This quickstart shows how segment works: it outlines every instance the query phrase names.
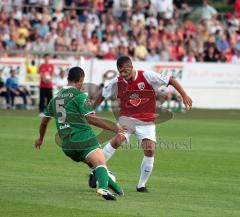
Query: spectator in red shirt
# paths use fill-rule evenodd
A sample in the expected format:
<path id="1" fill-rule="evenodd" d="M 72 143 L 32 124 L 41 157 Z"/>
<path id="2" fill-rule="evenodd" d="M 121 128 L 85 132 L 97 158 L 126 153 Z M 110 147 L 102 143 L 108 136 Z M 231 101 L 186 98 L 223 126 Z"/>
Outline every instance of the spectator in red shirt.
<path id="1" fill-rule="evenodd" d="M 116 59 L 116 55 L 115 48 L 114 47 L 110 47 L 108 52 L 104 55 L 104 59 L 109 60 L 115 60 Z"/>
<path id="2" fill-rule="evenodd" d="M 240 0 L 235 0 L 234 7 L 234 11 L 237 17 L 240 18 Z"/>
<path id="3" fill-rule="evenodd" d="M 39 66 L 40 82 L 40 96 L 39 109 L 40 113 L 42 113 L 50 101 L 53 96 L 53 84 L 54 68 L 53 64 L 50 64 L 49 61 L 50 56 L 47 54 L 45 54 L 44 57 L 44 62 Z"/>

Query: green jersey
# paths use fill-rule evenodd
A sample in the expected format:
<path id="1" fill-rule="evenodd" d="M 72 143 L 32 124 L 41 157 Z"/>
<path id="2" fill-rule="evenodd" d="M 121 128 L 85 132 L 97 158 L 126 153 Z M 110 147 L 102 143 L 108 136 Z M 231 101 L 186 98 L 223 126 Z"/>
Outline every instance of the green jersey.
<path id="1" fill-rule="evenodd" d="M 58 131 L 58 133 L 63 142 L 63 146 L 72 146 L 78 144 L 78 149 L 80 143 L 80 147 L 85 148 L 98 144 L 96 137 L 92 129 L 88 123 L 85 117 L 87 114 L 94 113 L 90 100 L 88 98 L 86 93 L 80 91 L 74 87 L 68 86 L 59 91 L 52 99 L 48 105 L 47 109 L 44 116 L 54 117 Z"/>

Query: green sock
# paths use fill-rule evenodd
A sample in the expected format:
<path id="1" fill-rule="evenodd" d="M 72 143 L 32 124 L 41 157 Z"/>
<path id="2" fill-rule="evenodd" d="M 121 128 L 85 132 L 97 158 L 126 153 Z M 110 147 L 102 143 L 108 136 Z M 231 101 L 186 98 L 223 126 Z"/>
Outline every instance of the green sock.
<path id="1" fill-rule="evenodd" d="M 115 182 L 109 175 L 108 178 L 108 187 L 110 188 L 116 193 L 122 192 L 122 190 L 120 186 L 119 186 L 117 182 Z"/>
<path id="2" fill-rule="evenodd" d="M 103 189 L 108 190 L 108 173 L 106 168 L 104 167 L 106 166 L 100 165 L 95 169 L 95 176 L 98 183 L 98 187 Z"/>

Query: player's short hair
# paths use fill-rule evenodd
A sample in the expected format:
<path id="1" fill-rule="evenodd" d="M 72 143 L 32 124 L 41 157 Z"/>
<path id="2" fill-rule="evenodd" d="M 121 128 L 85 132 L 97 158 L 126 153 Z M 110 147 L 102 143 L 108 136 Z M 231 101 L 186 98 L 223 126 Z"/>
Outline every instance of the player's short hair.
<path id="1" fill-rule="evenodd" d="M 118 58 L 117 61 L 117 68 L 121 68 L 124 64 L 128 63 L 132 63 L 131 59 L 127 56 L 122 56 Z"/>
<path id="2" fill-rule="evenodd" d="M 72 82 L 77 83 L 81 78 L 85 76 L 85 74 L 82 68 L 78 67 L 73 67 L 69 70 L 68 74 L 68 78 L 67 78 L 69 82 Z"/>
<path id="3" fill-rule="evenodd" d="M 45 54 L 44 54 L 43 58 L 46 58 L 51 56 L 47 53 Z"/>

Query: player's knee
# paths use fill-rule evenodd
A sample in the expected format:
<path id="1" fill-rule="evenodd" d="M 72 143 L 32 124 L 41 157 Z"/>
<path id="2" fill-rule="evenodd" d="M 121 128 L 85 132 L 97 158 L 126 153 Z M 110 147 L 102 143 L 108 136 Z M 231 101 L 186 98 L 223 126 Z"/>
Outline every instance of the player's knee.
<path id="1" fill-rule="evenodd" d="M 145 138 L 142 142 L 142 146 L 144 150 L 144 155 L 148 157 L 152 157 L 154 156 L 154 152 L 155 144 L 153 141 L 146 139 Z"/>
<path id="2" fill-rule="evenodd" d="M 144 155 L 148 157 L 153 157 L 154 155 L 154 150 L 144 150 Z"/>

